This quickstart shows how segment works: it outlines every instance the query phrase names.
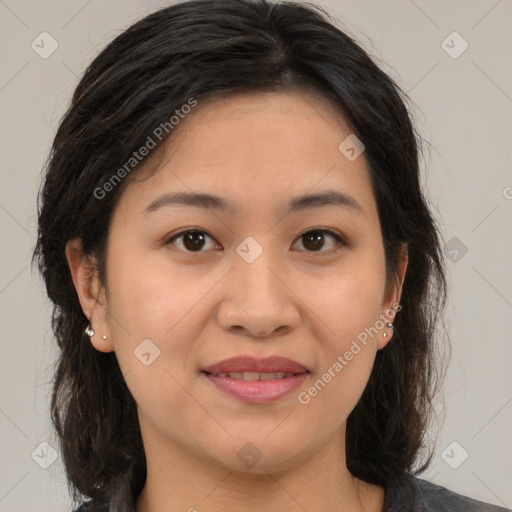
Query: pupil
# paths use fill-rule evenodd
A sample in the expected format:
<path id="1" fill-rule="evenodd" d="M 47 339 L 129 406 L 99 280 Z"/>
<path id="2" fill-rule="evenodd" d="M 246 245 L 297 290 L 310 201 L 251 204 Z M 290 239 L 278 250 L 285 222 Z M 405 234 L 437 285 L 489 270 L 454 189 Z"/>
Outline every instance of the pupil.
<path id="1" fill-rule="evenodd" d="M 204 239 L 203 235 L 199 232 L 190 232 L 185 235 L 184 240 L 184 244 L 186 248 L 192 250 L 197 249 L 201 249 L 204 243 Z"/>
<path id="2" fill-rule="evenodd" d="M 308 248 L 312 248 L 314 250 L 320 249 L 323 244 L 323 235 L 319 232 L 312 232 L 306 235 L 305 234 L 307 242 L 303 245 Z M 312 241 L 312 244 L 309 244 L 309 241 Z"/>

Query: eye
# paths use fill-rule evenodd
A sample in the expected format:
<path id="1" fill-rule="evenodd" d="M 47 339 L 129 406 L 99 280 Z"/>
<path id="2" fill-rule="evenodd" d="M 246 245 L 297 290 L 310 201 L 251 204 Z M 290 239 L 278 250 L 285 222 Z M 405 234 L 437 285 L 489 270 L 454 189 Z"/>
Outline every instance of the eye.
<path id="1" fill-rule="evenodd" d="M 306 241 L 302 245 L 310 252 L 329 252 L 328 250 L 324 251 L 319 250 L 325 245 L 325 233 L 330 238 L 335 240 L 334 247 L 338 247 L 346 245 L 346 244 L 343 238 L 335 232 L 327 229 L 321 229 L 317 228 L 306 232 L 299 236 L 298 240 L 304 239 Z"/>
<path id="2" fill-rule="evenodd" d="M 172 236 L 169 240 L 167 240 L 166 244 L 174 244 L 174 241 L 182 239 L 182 240 L 178 246 L 181 245 L 182 246 L 178 248 L 187 252 L 205 252 L 200 250 L 203 249 L 205 245 L 205 240 L 208 238 L 212 240 L 215 240 L 204 231 L 200 230 L 192 229 L 188 229 Z M 220 248 L 219 244 L 214 244 L 214 247 Z"/>
<path id="3" fill-rule="evenodd" d="M 174 235 L 166 241 L 166 244 L 172 244 L 177 246 L 181 250 L 188 252 L 201 252 L 207 245 L 206 240 L 209 239 L 216 242 L 212 237 L 202 230 L 194 229 L 188 229 Z M 327 250 L 320 250 L 325 244 L 325 238 L 331 238 L 334 242 L 333 246 L 334 248 L 346 245 L 345 241 L 340 235 L 333 231 L 326 229 L 317 228 L 306 232 L 299 236 L 298 240 L 305 239 L 303 245 L 308 252 L 330 252 Z M 218 243 L 214 243 L 210 248 L 215 248 L 220 249 L 222 248 Z"/>

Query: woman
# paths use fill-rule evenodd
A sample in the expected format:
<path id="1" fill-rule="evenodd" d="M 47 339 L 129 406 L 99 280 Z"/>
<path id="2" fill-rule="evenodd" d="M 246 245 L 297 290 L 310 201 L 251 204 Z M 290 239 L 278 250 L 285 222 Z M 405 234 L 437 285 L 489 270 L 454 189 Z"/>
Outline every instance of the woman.
<path id="1" fill-rule="evenodd" d="M 244 0 L 194 0 L 167 7 L 134 24 L 109 44 L 85 71 L 56 135 L 40 200 L 38 243 L 35 252 L 54 309 L 53 328 L 61 351 L 53 389 L 51 412 L 74 501 L 90 498 L 78 511 L 246 510 L 369 511 L 422 510 L 505 511 L 456 494 L 413 476 L 429 465 L 425 439 L 438 372 L 434 362 L 434 331 L 445 304 L 446 286 L 439 232 L 420 188 L 418 139 L 399 88 L 353 40 L 333 25 L 324 11 L 311 5 Z"/>

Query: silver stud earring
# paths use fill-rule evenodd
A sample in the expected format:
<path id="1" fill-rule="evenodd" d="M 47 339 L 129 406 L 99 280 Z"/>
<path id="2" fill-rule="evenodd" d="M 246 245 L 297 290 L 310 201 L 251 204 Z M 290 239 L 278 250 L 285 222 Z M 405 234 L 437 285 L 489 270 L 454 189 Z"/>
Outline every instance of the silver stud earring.
<path id="1" fill-rule="evenodd" d="M 393 328 L 393 324 L 389 323 L 388 324 L 387 322 L 386 327 L 391 328 Z M 383 337 L 387 337 L 388 334 L 387 333 L 383 333 Z"/>
<path id="2" fill-rule="evenodd" d="M 92 337 L 95 333 L 96 332 L 92 329 L 90 323 L 85 330 L 85 333 L 90 337 Z"/>
<path id="3" fill-rule="evenodd" d="M 106 340 L 107 338 L 106 334 L 105 336 L 104 334 L 102 337 L 103 340 Z"/>

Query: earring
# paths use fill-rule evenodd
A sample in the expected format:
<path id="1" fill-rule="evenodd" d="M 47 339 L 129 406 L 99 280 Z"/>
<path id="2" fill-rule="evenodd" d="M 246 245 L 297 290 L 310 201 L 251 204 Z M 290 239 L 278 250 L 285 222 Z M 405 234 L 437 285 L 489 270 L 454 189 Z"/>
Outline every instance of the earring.
<path id="1" fill-rule="evenodd" d="M 85 333 L 90 337 L 92 337 L 95 333 L 96 332 L 92 329 L 90 323 L 85 330 Z"/>
<path id="2" fill-rule="evenodd" d="M 388 322 L 386 325 L 386 327 L 391 328 L 393 329 L 394 327 L 392 326 L 394 325 Z M 388 334 L 387 333 L 383 333 L 383 337 L 387 337 Z"/>
<path id="3" fill-rule="evenodd" d="M 106 334 L 105 336 L 104 334 L 102 337 L 103 340 L 106 340 L 107 338 Z"/>

